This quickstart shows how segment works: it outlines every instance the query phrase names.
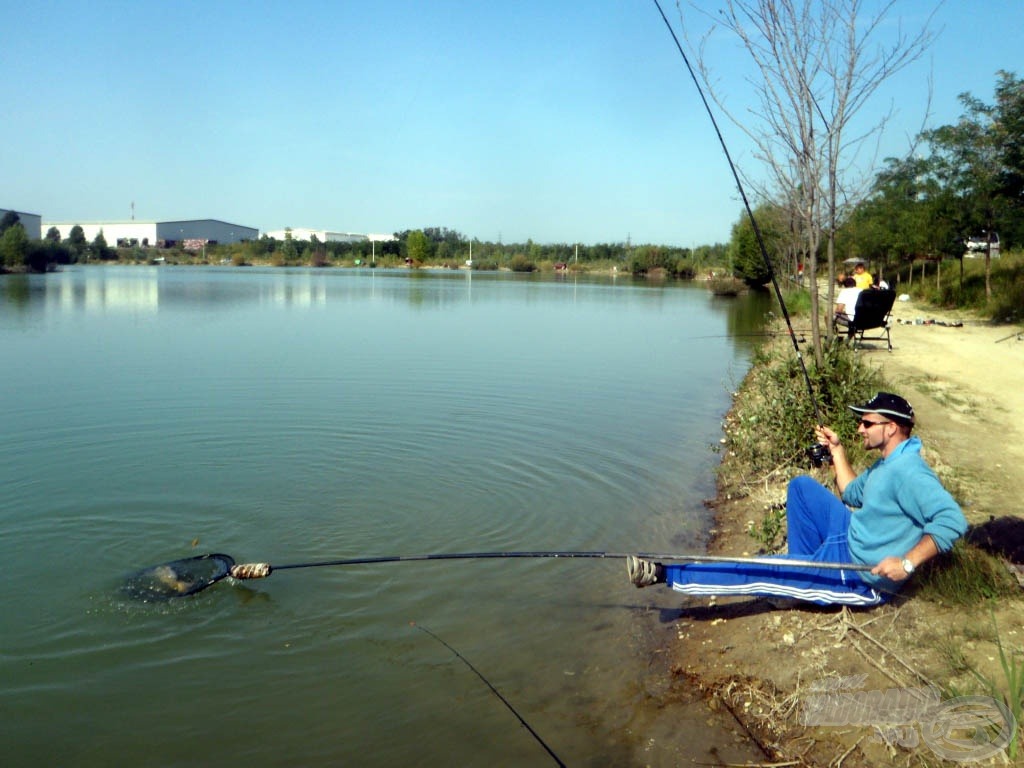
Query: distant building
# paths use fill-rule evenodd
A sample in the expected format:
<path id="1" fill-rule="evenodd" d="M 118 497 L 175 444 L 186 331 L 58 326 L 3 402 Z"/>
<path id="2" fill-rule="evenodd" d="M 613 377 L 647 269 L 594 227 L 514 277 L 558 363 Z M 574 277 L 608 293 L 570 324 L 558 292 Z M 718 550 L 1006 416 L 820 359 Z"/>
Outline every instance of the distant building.
<path id="1" fill-rule="evenodd" d="M 72 227 L 81 226 L 86 240 L 92 241 L 101 230 L 109 246 L 137 247 L 172 247 L 184 242 L 195 242 L 213 244 L 224 244 L 257 239 L 258 229 L 211 219 L 154 222 L 150 221 L 70 222 L 45 222 L 46 228 L 55 227 L 60 233 L 62 239 L 68 239 Z"/>
<path id="2" fill-rule="evenodd" d="M 0 219 L 9 212 L 17 214 L 28 238 L 37 240 L 41 238 L 42 227 L 41 220 L 41 216 L 37 214 L 28 213 L 20 211 L 12 211 L 8 209 L 0 209 Z"/>
<path id="3" fill-rule="evenodd" d="M 293 240 L 311 241 L 314 236 L 320 242 L 359 242 L 366 241 L 367 237 L 361 234 L 337 232 L 304 228 L 284 228 L 286 229 L 269 231 L 264 233 L 267 237 L 284 241 L 289 235 Z"/>
<path id="4" fill-rule="evenodd" d="M 387 234 L 367 234 L 343 232 L 335 232 L 324 230 L 317 230 L 306 228 L 287 228 L 279 230 L 267 231 L 263 235 L 281 241 L 285 240 L 289 234 L 293 240 L 311 241 L 314 235 L 319 242 L 362 242 L 371 241 L 378 242 L 395 240 L 394 236 Z"/>

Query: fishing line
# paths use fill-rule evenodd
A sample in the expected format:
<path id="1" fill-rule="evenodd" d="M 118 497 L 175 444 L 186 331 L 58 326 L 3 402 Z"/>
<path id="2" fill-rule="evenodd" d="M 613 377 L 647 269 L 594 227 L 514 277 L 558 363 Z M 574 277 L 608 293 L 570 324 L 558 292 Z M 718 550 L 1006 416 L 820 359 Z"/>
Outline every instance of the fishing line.
<path id="1" fill-rule="evenodd" d="M 659 0 L 653 1 L 669 32 L 695 86 L 711 122 L 725 156 L 753 230 L 757 243 L 783 314 L 813 407 L 817 425 L 823 423 L 811 380 L 796 337 L 786 305 L 759 226 L 756 220 L 737 170 L 713 112 L 692 66 L 675 32 L 663 10 Z"/>
<path id="2" fill-rule="evenodd" d="M 411 625 L 424 632 L 436 640 L 448 649 L 476 675 L 512 713 L 559 766 L 566 766 L 557 755 L 511 704 L 483 674 L 456 649 L 432 631 L 411 621 Z"/>

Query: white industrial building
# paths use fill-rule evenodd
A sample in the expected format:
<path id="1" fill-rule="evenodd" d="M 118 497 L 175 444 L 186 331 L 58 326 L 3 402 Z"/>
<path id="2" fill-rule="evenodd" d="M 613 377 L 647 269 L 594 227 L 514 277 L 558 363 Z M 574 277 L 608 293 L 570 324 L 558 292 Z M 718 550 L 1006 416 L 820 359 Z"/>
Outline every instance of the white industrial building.
<path id="1" fill-rule="evenodd" d="M 170 247 L 185 242 L 194 242 L 212 244 L 226 244 L 247 240 L 256 240 L 259 234 L 258 229 L 211 219 L 154 222 L 150 221 L 62 222 L 42 222 L 47 231 L 54 226 L 60 233 L 61 239 L 67 239 L 75 226 L 81 226 L 85 239 L 91 242 L 101 230 L 108 246 Z"/>
<path id="2" fill-rule="evenodd" d="M 15 213 L 19 217 L 19 222 L 23 227 L 28 238 L 37 240 L 41 238 L 41 216 L 37 214 L 28 213 L 20 211 L 12 211 L 8 209 L 0 209 L 0 219 L 9 212 Z"/>
<path id="3" fill-rule="evenodd" d="M 389 234 L 367 234 L 329 231 L 306 228 L 289 228 L 278 230 L 268 231 L 263 234 L 276 240 L 282 241 L 290 237 L 295 240 L 310 241 L 315 237 L 320 243 L 333 242 L 364 242 L 368 241 L 383 242 L 394 240 L 394 236 Z"/>

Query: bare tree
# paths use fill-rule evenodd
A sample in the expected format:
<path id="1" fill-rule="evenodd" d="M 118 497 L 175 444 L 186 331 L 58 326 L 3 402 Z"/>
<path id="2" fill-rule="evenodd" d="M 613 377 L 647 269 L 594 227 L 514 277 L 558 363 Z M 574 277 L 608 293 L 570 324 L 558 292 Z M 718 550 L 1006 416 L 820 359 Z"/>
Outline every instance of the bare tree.
<path id="1" fill-rule="evenodd" d="M 855 119 L 887 79 L 919 58 L 932 41 L 931 16 L 919 32 L 907 36 L 897 24 L 887 45 L 875 42 L 887 32 L 897 0 L 869 3 L 878 10 L 867 14 L 864 0 L 724 0 L 716 15 L 693 6 L 712 23 L 695 47 L 700 76 L 716 104 L 753 142 L 755 156 L 767 171 L 765 181 L 743 174 L 762 197 L 789 207 L 796 225 L 811 293 L 812 343 L 817 364 L 823 362 L 818 283 L 818 258 L 823 236 L 826 240 L 828 275 L 827 306 L 831 308 L 834 297 L 835 267 L 835 234 L 845 214 L 866 192 L 865 173 L 856 171 L 857 152 L 871 137 L 878 139 L 891 115 L 891 109 L 871 124 L 849 137 Z M 756 119 L 748 120 L 728 108 L 724 95 L 713 79 L 707 54 L 709 39 L 720 28 L 737 38 L 754 67 L 749 79 L 757 102 L 745 111 Z"/>

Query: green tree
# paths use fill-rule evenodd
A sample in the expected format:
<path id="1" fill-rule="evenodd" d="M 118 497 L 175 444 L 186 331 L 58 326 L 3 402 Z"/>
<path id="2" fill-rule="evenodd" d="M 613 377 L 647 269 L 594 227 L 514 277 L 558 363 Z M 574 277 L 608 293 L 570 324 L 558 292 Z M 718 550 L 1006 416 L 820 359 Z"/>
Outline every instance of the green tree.
<path id="1" fill-rule="evenodd" d="M 108 260 L 114 258 L 114 252 L 109 247 L 101 229 L 94 239 L 90 247 L 91 252 L 93 257 L 102 260 Z"/>
<path id="2" fill-rule="evenodd" d="M 771 280 L 771 274 L 766 264 L 749 217 L 742 215 L 732 229 L 732 235 L 728 251 L 732 275 L 741 279 L 750 285 L 765 285 Z M 770 205 L 761 205 L 753 213 L 772 264 L 772 269 L 777 273 L 784 270 L 786 258 L 784 249 L 785 241 L 778 220 L 782 211 Z"/>
<path id="3" fill-rule="evenodd" d="M 286 264 L 295 261 L 298 257 L 298 249 L 296 245 L 296 241 L 292 238 L 290 231 L 286 231 L 285 239 L 278 253 L 282 264 Z"/>
<path id="4" fill-rule="evenodd" d="M 0 237 L 0 263 L 9 268 L 24 266 L 29 250 L 29 240 L 23 226 L 18 221 L 12 225 L 8 226 Z"/>
<path id="5" fill-rule="evenodd" d="M 20 218 L 16 212 L 12 211 L 6 211 L 2 218 L 0 218 L 0 236 L 10 228 L 16 224 L 20 223 Z"/>
<path id="6" fill-rule="evenodd" d="M 1013 221 L 1004 223 L 1004 228 L 1015 244 L 1024 241 L 1024 81 L 1013 74 L 1005 71 L 999 71 L 995 93 L 994 118 L 992 129 L 995 133 L 995 142 L 999 150 L 1001 165 L 997 186 L 999 193 L 1009 204 Z"/>
<path id="7" fill-rule="evenodd" d="M 69 246 L 60 241 L 58 232 L 58 240 L 47 239 L 39 243 L 36 249 L 36 258 L 42 261 L 45 266 L 51 264 L 68 264 L 72 262 L 72 255 Z"/>
<path id="8" fill-rule="evenodd" d="M 418 265 L 424 263 L 431 255 L 432 251 L 431 242 L 425 233 L 421 230 L 417 230 L 409 233 L 406 239 L 406 249 L 407 257 L 412 260 L 413 264 Z"/>
<path id="9" fill-rule="evenodd" d="M 1024 83 L 1009 73 L 1000 71 L 995 104 L 988 104 L 968 93 L 961 94 L 959 98 L 965 110 L 956 124 L 943 126 L 923 134 L 932 147 L 931 160 L 936 178 L 949 196 L 951 212 L 962 226 L 961 237 L 993 232 L 1017 233 L 1022 212 L 1022 202 L 1018 193 L 1024 177 Z M 991 250 L 985 256 L 985 298 L 991 300 Z"/>
<path id="10" fill-rule="evenodd" d="M 57 227 L 51 226 L 47 231 L 44 239 L 47 243 L 51 243 L 55 244 L 61 242 L 61 238 L 60 233 Z"/>
<path id="11" fill-rule="evenodd" d="M 88 244 L 84 234 L 83 228 L 79 225 L 74 225 L 69 233 L 68 241 L 69 247 L 73 256 L 76 260 L 82 257 L 86 252 Z"/>
<path id="12" fill-rule="evenodd" d="M 933 175 L 933 163 L 927 158 L 912 157 L 901 159 L 887 158 L 886 168 L 877 174 L 869 195 L 852 214 L 839 239 L 842 249 L 851 255 L 875 261 L 880 260 L 884 266 L 912 259 L 916 256 L 949 253 L 959 227 L 947 209 L 950 203 L 948 195 Z"/>

